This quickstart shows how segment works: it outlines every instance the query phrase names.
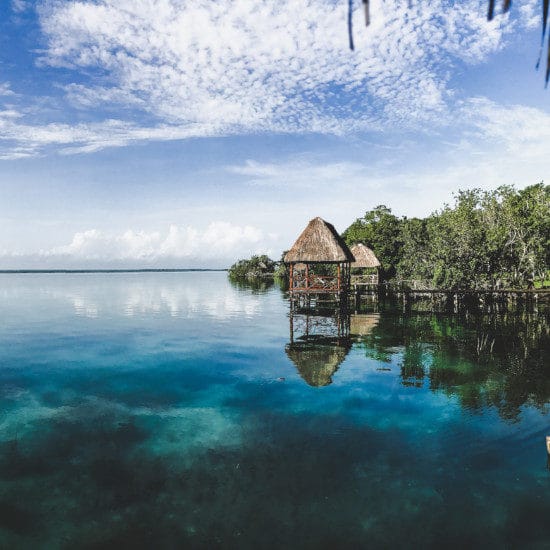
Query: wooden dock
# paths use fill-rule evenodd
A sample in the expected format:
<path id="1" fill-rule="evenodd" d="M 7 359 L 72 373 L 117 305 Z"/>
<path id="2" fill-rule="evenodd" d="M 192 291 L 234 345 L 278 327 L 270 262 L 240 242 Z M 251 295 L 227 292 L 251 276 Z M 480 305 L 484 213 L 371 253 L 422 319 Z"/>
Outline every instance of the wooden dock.
<path id="1" fill-rule="evenodd" d="M 380 284 L 354 284 L 350 289 L 350 296 L 354 299 L 357 306 L 363 298 L 381 301 L 393 297 L 402 304 L 404 310 L 408 309 L 414 302 L 429 302 L 435 309 L 459 312 L 461 308 L 474 306 L 479 308 L 506 307 L 537 310 L 539 304 L 550 304 L 550 288 L 532 289 L 492 289 L 488 290 L 476 289 L 454 289 L 450 290 L 438 289 L 426 289 L 414 288 L 388 283 Z"/>

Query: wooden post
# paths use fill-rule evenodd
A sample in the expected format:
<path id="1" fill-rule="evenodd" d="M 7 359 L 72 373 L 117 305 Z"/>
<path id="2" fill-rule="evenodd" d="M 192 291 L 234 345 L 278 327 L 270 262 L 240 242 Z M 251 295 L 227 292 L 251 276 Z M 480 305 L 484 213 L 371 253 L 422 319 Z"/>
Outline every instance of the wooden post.
<path id="1" fill-rule="evenodd" d="M 290 278 L 289 284 L 290 288 L 290 292 L 292 292 L 294 287 L 293 273 L 293 269 L 294 265 L 292 262 L 290 265 L 289 279 Z"/>
<path id="2" fill-rule="evenodd" d="M 305 275 L 306 281 L 306 292 L 309 288 L 309 265 L 310 264 L 306 263 Z"/>
<path id="3" fill-rule="evenodd" d="M 341 283 L 340 285 L 341 269 L 340 264 L 338 264 L 337 269 L 337 287 L 338 291 L 340 291 Z"/>

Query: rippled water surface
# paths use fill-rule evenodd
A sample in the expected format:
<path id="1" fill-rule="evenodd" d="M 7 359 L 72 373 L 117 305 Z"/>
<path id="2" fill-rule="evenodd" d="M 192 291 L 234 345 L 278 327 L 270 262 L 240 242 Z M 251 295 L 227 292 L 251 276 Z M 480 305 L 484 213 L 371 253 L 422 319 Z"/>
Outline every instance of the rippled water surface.
<path id="1" fill-rule="evenodd" d="M 550 375 L 548 318 L 544 313 L 458 316 L 424 313 L 404 314 L 390 308 L 360 313 L 349 318 L 350 336 L 331 337 L 331 318 L 289 316 L 288 303 L 280 289 L 255 290 L 232 287 L 223 273 L 121 273 L 115 274 L 0 274 L 0 548 L 431 548 L 550 548 L 550 481 L 544 437 L 550 434 Z"/>

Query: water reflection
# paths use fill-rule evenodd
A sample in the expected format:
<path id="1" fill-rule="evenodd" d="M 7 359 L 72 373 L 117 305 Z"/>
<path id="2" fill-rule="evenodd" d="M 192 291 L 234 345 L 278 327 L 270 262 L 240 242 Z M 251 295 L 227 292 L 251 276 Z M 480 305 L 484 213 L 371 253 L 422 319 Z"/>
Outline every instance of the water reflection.
<path id="1" fill-rule="evenodd" d="M 355 313 L 350 315 L 350 334 L 354 337 L 360 337 L 368 335 L 379 323 L 380 317 L 380 313 L 375 313 L 363 314 Z"/>
<path id="2" fill-rule="evenodd" d="M 310 337 L 301 341 L 290 343 L 284 348 L 287 355 L 297 368 L 300 375 L 308 385 L 316 387 L 326 386 L 332 383 L 332 377 L 346 357 L 351 347 L 351 343 L 349 338 L 333 338 L 320 336 L 318 337 Z"/>
<path id="3" fill-rule="evenodd" d="M 0 548 L 32 548 L 38 539 L 45 548 L 136 548 L 291 547 L 456 548 L 546 548 L 550 535 L 550 499 L 544 435 L 549 435 L 547 411 L 550 393 L 548 317 L 520 316 L 404 314 L 399 310 L 381 307 L 379 312 L 342 315 L 340 311 L 291 312 L 279 292 L 231 288 L 224 273 L 126 276 L 20 276 L 0 281 L 0 351 Z"/>
<path id="4" fill-rule="evenodd" d="M 378 325 L 380 317 L 378 313 L 361 314 L 357 313 L 351 314 L 346 308 L 324 309 L 315 308 L 309 309 L 305 308 L 296 310 L 292 308 L 289 316 L 290 332 L 290 342 L 285 346 L 285 351 L 290 360 L 294 363 L 304 381 L 311 386 L 326 386 L 332 383 L 332 378 L 352 348 L 353 341 L 359 339 L 368 334 Z"/>
<path id="5" fill-rule="evenodd" d="M 179 273 L 138 273 L 19 275 L 2 275 L 2 307 L 20 311 L 20 302 L 34 303 L 35 313 L 40 311 L 39 305 L 49 309 L 62 311 L 68 304 L 77 316 L 95 319 L 107 316 L 120 315 L 128 317 L 154 315 L 188 318 L 205 315 L 220 319 L 238 316 L 251 317 L 257 315 L 261 306 L 261 295 L 272 286 L 266 283 L 244 293 L 239 287 L 220 282 L 220 277 L 226 278 L 224 273 L 196 272 Z"/>
<path id="6" fill-rule="evenodd" d="M 326 386 L 332 383 L 332 377 L 346 357 L 352 346 L 350 335 L 350 316 L 346 308 L 322 308 L 296 307 L 291 303 L 289 317 L 290 341 L 285 348 L 286 354 L 296 367 L 300 375 L 308 385 L 316 387 Z"/>
<path id="7" fill-rule="evenodd" d="M 533 406 L 544 412 L 550 411 L 550 335 L 548 317 L 542 314 L 507 314 L 451 315 L 428 313 L 402 313 L 390 308 L 379 313 L 350 313 L 343 309 L 295 309 L 291 307 L 289 318 L 290 340 L 284 350 L 307 384 L 314 386 L 325 386 L 331 384 L 334 376 L 353 346 L 364 353 L 365 358 L 376 361 L 378 371 L 387 371 L 389 377 L 397 376 L 402 386 L 413 389 L 425 389 L 455 397 L 464 409 L 474 412 L 490 407 L 496 409 L 502 418 L 512 422 L 517 420 L 524 405 Z"/>
<path id="8" fill-rule="evenodd" d="M 271 277 L 264 278 L 257 278 L 253 279 L 237 280 L 229 278 L 228 280 L 231 285 L 236 288 L 242 290 L 250 290 L 262 293 L 266 291 L 275 286 L 281 287 L 278 281 Z"/>
<path id="9" fill-rule="evenodd" d="M 355 342 L 364 350 L 365 356 L 386 363 L 397 362 L 400 369 L 400 380 L 404 386 L 416 388 L 426 387 L 433 391 L 438 391 L 457 397 L 462 407 L 472 411 L 481 410 L 486 407 L 495 407 L 503 419 L 516 421 L 524 405 L 534 406 L 545 412 L 549 411 L 550 395 L 550 364 L 548 357 L 550 346 L 548 317 L 536 314 L 457 316 L 427 314 L 399 315 L 389 313 L 380 316 L 378 324 Z"/>

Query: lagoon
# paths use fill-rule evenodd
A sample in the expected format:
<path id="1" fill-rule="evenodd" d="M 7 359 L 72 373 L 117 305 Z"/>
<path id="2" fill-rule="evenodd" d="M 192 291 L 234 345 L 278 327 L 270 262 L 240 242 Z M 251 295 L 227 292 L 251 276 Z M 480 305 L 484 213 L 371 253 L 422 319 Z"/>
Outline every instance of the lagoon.
<path id="1" fill-rule="evenodd" d="M 299 358 L 292 347 L 288 300 L 279 288 L 240 288 L 230 284 L 225 272 L 111 273 L 0 274 L 0 548 L 332 548 L 546 547 L 550 546 L 550 481 L 544 436 L 550 435 L 550 338 L 547 312 L 455 315 L 367 308 L 351 320 L 351 336 L 343 342 L 314 341 Z"/>

